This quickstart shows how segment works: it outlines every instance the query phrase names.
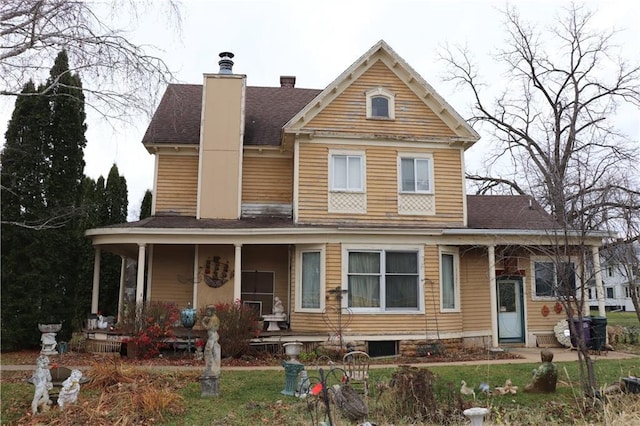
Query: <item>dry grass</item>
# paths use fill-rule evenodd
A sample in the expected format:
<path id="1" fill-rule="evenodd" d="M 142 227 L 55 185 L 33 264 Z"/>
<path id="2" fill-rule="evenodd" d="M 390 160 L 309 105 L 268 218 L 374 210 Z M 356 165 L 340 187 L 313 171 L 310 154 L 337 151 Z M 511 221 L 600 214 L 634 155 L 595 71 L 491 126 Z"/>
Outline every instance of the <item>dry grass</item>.
<path id="1" fill-rule="evenodd" d="M 93 426 L 116 425 L 120 426 L 158 424 L 168 415 L 177 415 L 185 412 L 185 401 L 177 392 L 188 383 L 195 380 L 194 375 L 167 374 L 155 373 L 124 366 L 116 359 L 107 362 L 95 363 L 86 375 L 93 380 L 82 387 L 88 397 L 83 401 L 66 407 L 62 412 L 55 407 L 44 413 L 33 416 L 28 413 L 16 422 L 21 425 L 54 425 L 89 424 Z"/>

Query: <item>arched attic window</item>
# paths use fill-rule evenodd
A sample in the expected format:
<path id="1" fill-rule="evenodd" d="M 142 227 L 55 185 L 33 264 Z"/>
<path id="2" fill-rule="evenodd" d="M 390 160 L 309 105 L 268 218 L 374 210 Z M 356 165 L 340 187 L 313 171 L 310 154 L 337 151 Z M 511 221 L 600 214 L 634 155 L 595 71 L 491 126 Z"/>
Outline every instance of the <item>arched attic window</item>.
<path id="1" fill-rule="evenodd" d="M 366 109 L 367 119 L 387 119 L 391 120 L 395 119 L 395 95 L 391 92 L 383 88 L 376 88 L 366 92 Z"/>

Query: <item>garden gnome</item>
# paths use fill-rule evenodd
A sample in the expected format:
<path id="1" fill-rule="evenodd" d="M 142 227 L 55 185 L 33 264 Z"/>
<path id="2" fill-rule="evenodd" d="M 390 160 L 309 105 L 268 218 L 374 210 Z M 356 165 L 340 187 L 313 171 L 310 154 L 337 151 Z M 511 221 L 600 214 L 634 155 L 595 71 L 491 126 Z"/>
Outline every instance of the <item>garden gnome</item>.
<path id="1" fill-rule="evenodd" d="M 60 409 L 64 409 L 64 404 L 75 403 L 77 400 L 80 389 L 80 379 L 82 378 L 82 374 L 80 370 L 74 369 L 71 373 L 69 377 L 63 381 L 61 390 L 58 397 L 57 401 Z"/>
<path id="2" fill-rule="evenodd" d="M 541 350 L 541 356 L 542 364 L 533 370 L 532 382 L 526 385 L 524 391 L 530 393 L 552 393 L 556 391 L 557 377 L 557 367 L 552 363 L 553 357 L 553 352 L 547 349 Z"/>
<path id="3" fill-rule="evenodd" d="M 220 373 L 221 355 L 221 349 L 218 341 L 219 337 L 217 332 L 220 322 L 213 307 L 207 307 L 205 316 L 202 321 L 202 325 L 207 332 L 208 336 L 207 342 L 204 350 L 205 366 L 204 376 L 219 377 Z"/>
<path id="4" fill-rule="evenodd" d="M 37 413 L 39 407 L 42 409 L 52 402 L 49 397 L 49 390 L 53 389 L 51 372 L 48 367 L 49 365 L 49 358 L 45 355 L 40 355 L 37 359 L 37 367 L 31 379 L 32 382 L 35 386 L 35 391 L 31 407 L 33 414 Z"/>

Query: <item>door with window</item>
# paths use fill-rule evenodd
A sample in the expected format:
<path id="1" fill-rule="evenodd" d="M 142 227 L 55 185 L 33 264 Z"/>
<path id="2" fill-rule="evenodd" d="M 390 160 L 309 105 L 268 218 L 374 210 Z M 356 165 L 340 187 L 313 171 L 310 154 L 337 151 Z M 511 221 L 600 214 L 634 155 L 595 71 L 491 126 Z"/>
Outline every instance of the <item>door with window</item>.
<path id="1" fill-rule="evenodd" d="M 241 297 L 243 304 L 253 307 L 260 316 L 272 313 L 273 308 L 274 288 L 274 282 L 275 276 L 274 272 L 260 271 L 242 271 L 241 286 Z"/>
<path id="2" fill-rule="evenodd" d="M 523 304 L 522 283 L 522 279 L 498 279 L 497 284 L 498 333 L 499 341 L 505 343 L 514 342 L 512 343 L 524 342 L 524 325 Z"/>

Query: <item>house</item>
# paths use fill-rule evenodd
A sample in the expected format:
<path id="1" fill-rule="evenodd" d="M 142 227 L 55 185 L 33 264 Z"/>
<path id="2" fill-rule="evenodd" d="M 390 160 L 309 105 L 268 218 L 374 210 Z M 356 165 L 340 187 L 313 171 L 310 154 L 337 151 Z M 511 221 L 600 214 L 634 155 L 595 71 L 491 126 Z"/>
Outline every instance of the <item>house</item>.
<path id="1" fill-rule="evenodd" d="M 232 53 L 221 53 L 220 73 L 204 74 L 203 85 L 169 84 L 141 142 L 156 160 L 151 218 L 87 231 L 96 250 L 95 268 L 98 272 L 101 249 L 137 260 L 136 301 L 159 300 L 200 307 L 222 301 L 239 300 L 256 308 L 263 316 L 272 313 L 274 297 L 281 299 L 287 315 L 287 331 L 263 333 L 262 341 L 354 342 L 373 353 L 407 353 L 426 340 L 438 339 L 453 344 L 496 346 L 506 343 L 536 346 L 536 335 L 553 333 L 553 326 L 566 315 L 554 309 L 555 265 L 536 248 L 550 246 L 557 224 L 533 199 L 523 196 L 474 196 L 465 193 L 464 154 L 480 137 L 452 107 L 384 41 L 378 42 L 323 90 L 295 88 L 295 76 L 281 76 L 279 87 L 247 87 L 246 76 L 233 73 Z M 587 240 L 596 257 L 603 235 L 592 235 Z M 92 310 L 98 311 L 98 279 L 94 279 Z"/>
<path id="2" fill-rule="evenodd" d="M 632 292 L 640 288 L 640 277 L 638 274 L 638 266 L 640 263 L 640 249 L 637 244 L 629 246 L 625 245 L 618 247 L 609 247 L 605 248 L 600 251 L 604 304 L 606 310 L 623 311 L 627 311 L 636 312 L 631 298 Z M 588 295 L 591 310 L 598 310 L 598 300 L 597 293 L 594 282 L 589 282 Z"/>

